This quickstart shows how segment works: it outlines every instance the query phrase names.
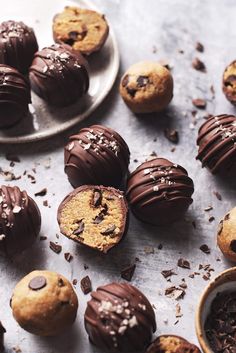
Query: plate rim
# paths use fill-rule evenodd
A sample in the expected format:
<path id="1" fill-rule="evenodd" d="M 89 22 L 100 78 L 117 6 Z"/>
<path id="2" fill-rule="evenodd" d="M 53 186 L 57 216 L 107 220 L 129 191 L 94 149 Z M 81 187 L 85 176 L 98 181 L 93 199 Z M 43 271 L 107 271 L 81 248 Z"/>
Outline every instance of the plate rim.
<path id="1" fill-rule="evenodd" d="M 109 26 L 109 36 L 110 36 L 113 48 L 113 63 L 111 72 L 107 83 L 107 87 L 94 103 L 83 113 L 76 116 L 69 125 L 68 122 L 64 122 L 57 127 L 54 131 L 50 132 L 45 131 L 36 133 L 37 135 L 32 134 L 20 136 L 14 136 L 12 137 L 8 136 L 4 137 L 0 136 L 0 145 L 7 144 L 20 144 L 36 142 L 45 140 L 54 137 L 80 123 L 90 116 L 106 98 L 110 92 L 114 84 L 118 74 L 120 63 L 120 57 L 118 45 L 115 33 L 108 19 L 107 21 Z M 82 4 L 83 3 L 89 8 L 99 12 L 99 9 L 92 3 L 88 0 L 82 0 Z M 79 0 L 72 0 L 79 4 L 81 1 Z"/>

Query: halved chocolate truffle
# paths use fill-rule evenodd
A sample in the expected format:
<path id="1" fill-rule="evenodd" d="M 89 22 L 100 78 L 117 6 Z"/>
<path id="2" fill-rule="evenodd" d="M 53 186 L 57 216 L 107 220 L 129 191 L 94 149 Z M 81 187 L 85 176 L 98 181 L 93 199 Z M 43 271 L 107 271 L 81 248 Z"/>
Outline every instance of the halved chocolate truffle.
<path id="1" fill-rule="evenodd" d="M 153 334 L 156 330 L 155 313 L 150 303 L 143 293 L 133 286 L 125 283 L 111 283 L 97 288 L 97 290 L 91 293 L 91 299 L 88 303 L 85 313 L 85 328 L 89 336 L 90 341 L 95 345 L 106 351 L 113 352 L 136 352 L 143 351 L 150 342 Z"/>
<path id="2" fill-rule="evenodd" d="M 64 157 L 65 161 L 65 171 L 72 186 L 75 187 L 85 184 L 89 184 L 111 186 L 120 188 L 125 183 L 128 171 L 128 167 L 130 158 L 130 153 L 127 144 L 119 134 L 110 128 L 99 125 L 93 125 L 88 128 L 84 128 L 79 131 L 79 133 L 70 137 L 69 142 L 65 147 Z"/>
<path id="3" fill-rule="evenodd" d="M 198 347 L 179 336 L 173 335 L 162 335 L 158 337 L 157 337 L 148 348 L 146 352 L 147 353 L 201 353 Z"/>
<path id="4" fill-rule="evenodd" d="M 232 168 L 236 161 L 236 117 L 232 115 L 222 114 L 223 115 L 213 116 L 209 117 L 206 122 L 203 123 L 199 130 L 198 135 L 197 144 L 199 147 L 198 154 L 196 158 L 202 162 L 202 166 L 205 167 L 205 166 L 214 174 L 219 172 L 223 172 L 228 169 Z"/>
<path id="5" fill-rule="evenodd" d="M 80 53 L 74 51 L 67 45 L 58 45 L 56 44 L 49 47 L 47 47 L 35 53 L 33 61 L 31 66 L 29 75 L 31 86 L 34 92 L 43 99 L 47 101 L 49 104 L 61 107 L 67 106 L 74 103 L 88 91 L 89 85 L 89 78 L 87 68 L 87 63 Z"/>
<path id="6" fill-rule="evenodd" d="M 191 197 L 194 191 L 194 187 L 193 182 L 184 168 L 163 158 L 156 158 L 142 163 L 130 176 L 128 181 L 127 198 L 133 212 L 136 217 L 145 222 L 155 225 L 167 224 L 179 219 L 187 210 L 189 206 L 193 201 Z"/>
<path id="7" fill-rule="evenodd" d="M 23 118 L 28 112 L 28 104 L 31 103 L 30 89 L 29 84 L 26 78 L 20 73 L 15 69 L 6 65 L 0 65 L 0 128 L 6 128 L 11 126 L 15 124 Z"/>
<path id="8" fill-rule="evenodd" d="M 125 199 L 122 192 L 113 188 L 101 186 L 84 185 L 76 189 L 65 198 L 60 205 L 58 211 L 58 221 L 61 233 L 75 241 L 102 252 L 105 253 L 110 249 L 120 242 L 126 230 L 128 221 L 127 217 L 128 209 Z"/>
<path id="9" fill-rule="evenodd" d="M 234 105 L 236 105 L 236 60 L 235 60 L 229 64 L 225 69 L 224 73 L 223 74 L 223 85 L 222 83 L 223 92 L 228 100 L 229 101 Z"/>
<path id="10" fill-rule="evenodd" d="M 38 44 L 33 29 L 29 27 L 22 22 L 11 21 L 7 21 L 0 24 L 0 63 L 8 65 L 13 67 L 17 69 L 20 73 L 26 74 L 32 62 L 34 54 L 38 49 Z"/>
<path id="11" fill-rule="evenodd" d="M 0 252 L 10 256 L 20 252 L 31 246 L 34 242 L 39 234 L 41 223 L 41 218 L 39 209 L 33 199 L 29 197 L 26 191 L 22 191 L 17 187 L 1 186 L 0 189 Z"/>

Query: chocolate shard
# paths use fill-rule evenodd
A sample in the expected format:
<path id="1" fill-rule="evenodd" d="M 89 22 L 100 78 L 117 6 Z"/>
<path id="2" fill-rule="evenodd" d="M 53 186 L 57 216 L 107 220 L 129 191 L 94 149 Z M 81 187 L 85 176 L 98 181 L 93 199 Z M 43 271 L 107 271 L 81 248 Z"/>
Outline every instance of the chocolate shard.
<path id="1" fill-rule="evenodd" d="M 47 193 L 47 188 L 43 188 L 43 189 L 39 191 L 34 194 L 36 197 L 39 196 L 45 196 Z"/>
<path id="2" fill-rule="evenodd" d="M 196 42 L 195 49 L 200 52 L 204 52 L 204 47 L 202 43 L 198 42 Z"/>
<path id="3" fill-rule="evenodd" d="M 93 223 L 96 224 L 100 224 L 104 219 L 104 215 L 102 212 L 100 213 L 94 218 Z"/>
<path id="4" fill-rule="evenodd" d="M 93 199 L 92 203 L 94 207 L 97 207 L 101 205 L 102 201 L 102 192 L 100 190 L 96 190 L 95 188 L 93 195 Z"/>
<path id="5" fill-rule="evenodd" d="M 174 269 L 169 269 L 171 270 L 165 270 L 161 271 L 161 275 L 162 274 L 164 278 L 168 278 L 172 276 L 172 275 L 176 275 L 176 273 L 172 270 Z"/>
<path id="6" fill-rule="evenodd" d="M 101 234 L 106 236 L 107 235 L 112 235 L 114 232 L 116 228 L 117 227 L 113 224 L 112 224 L 107 227 L 109 228 L 107 228 L 103 231 L 101 231 Z"/>
<path id="7" fill-rule="evenodd" d="M 126 280 L 129 281 L 131 281 L 135 271 L 136 267 L 136 265 L 134 264 L 129 266 L 121 270 L 121 277 Z"/>
<path id="8" fill-rule="evenodd" d="M 65 260 L 70 263 L 73 259 L 73 255 L 70 253 L 68 252 L 64 254 Z"/>
<path id="9" fill-rule="evenodd" d="M 197 98 L 192 100 L 193 105 L 199 109 L 205 109 L 207 104 L 207 103 L 205 99 Z"/>
<path id="10" fill-rule="evenodd" d="M 211 251 L 207 244 L 202 244 L 204 245 L 201 245 L 199 249 L 203 252 L 207 254 L 210 254 Z"/>
<path id="11" fill-rule="evenodd" d="M 79 220 L 81 221 L 76 222 L 78 226 L 78 228 L 73 231 L 73 234 L 78 236 L 79 235 L 82 233 L 83 233 L 85 225 L 84 224 L 83 220 Z"/>
<path id="12" fill-rule="evenodd" d="M 178 143 L 179 141 L 179 135 L 177 130 L 173 129 L 166 128 L 164 131 L 164 134 L 166 138 L 170 141 L 174 143 Z"/>
<path id="13" fill-rule="evenodd" d="M 200 59 L 196 58 L 192 61 L 192 67 L 196 70 L 203 72 L 206 72 L 206 68 L 205 65 Z"/>
<path id="14" fill-rule="evenodd" d="M 182 268 L 189 269 L 190 269 L 190 265 L 189 261 L 186 260 L 182 258 L 181 257 L 178 261 L 177 265 Z"/>
<path id="15" fill-rule="evenodd" d="M 51 241 L 50 242 L 50 249 L 56 253 L 59 254 L 61 252 L 62 248 L 62 246 Z"/>
<path id="16" fill-rule="evenodd" d="M 81 289 L 85 295 L 86 294 L 87 294 L 91 292 L 92 290 L 92 284 L 89 276 L 85 276 L 85 277 L 81 279 L 80 283 Z"/>

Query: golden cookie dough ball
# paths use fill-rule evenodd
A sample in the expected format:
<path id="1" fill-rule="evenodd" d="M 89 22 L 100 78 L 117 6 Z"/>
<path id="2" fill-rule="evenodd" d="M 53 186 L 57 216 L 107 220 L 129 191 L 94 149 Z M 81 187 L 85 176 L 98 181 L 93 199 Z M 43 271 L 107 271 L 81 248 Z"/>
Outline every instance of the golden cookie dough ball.
<path id="1" fill-rule="evenodd" d="M 234 61 L 228 65 L 225 69 L 224 73 L 223 74 L 223 91 L 227 99 L 234 105 L 236 105 L 236 61 Z"/>
<path id="2" fill-rule="evenodd" d="M 173 79 L 170 71 L 163 66 L 156 62 L 144 61 L 132 65 L 125 73 L 121 79 L 120 86 L 120 93 L 127 106 L 135 113 L 147 113 L 158 112 L 166 108 L 172 99 L 173 95 Z"/>
<path id="3" fill-rule="evenodd" d="M 217 242 L 220 249 L 225 257 L 230 260 L 236 262 L 236 207 L 226 214 L 223 220 L 221 220 L 219 225 L 217 237 Z"/>
<path id="4" fill-rule="evenodd" d="M 14 290 L 11 301 L 12 312 L 15 319 L 23 329 L 31 333 L 42 336 L 50 336 L 57 335 L 69 326 L 72 325 L 76 317 L 78 306 L 78 301 L 77 296 L 72 286 L 68 280 L 58 273 L 47 271 L 33 271 L 19 281 Z"/>

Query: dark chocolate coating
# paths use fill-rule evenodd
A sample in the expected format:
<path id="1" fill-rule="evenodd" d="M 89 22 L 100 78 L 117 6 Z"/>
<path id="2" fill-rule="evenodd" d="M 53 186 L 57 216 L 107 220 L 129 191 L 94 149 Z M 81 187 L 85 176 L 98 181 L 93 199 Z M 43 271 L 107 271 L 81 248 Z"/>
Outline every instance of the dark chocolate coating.
<path id="1" fill-rule="evenodd" d="M 92 299 L 88 302 L 85 314 L 85 327 L 90 339 L 93 344 L 106 351 L 113 352 L 134 352 L 143 351 L 150 342 L 152 337 L 152 333 L 156 331 L 155 313 L 148 299 L 136 288 L 130 284 L 122 283 L 113 283 L 97 288 L 91 295 Z"/>
<path id="2" fill-rule="evenodd" d="M 31 103 L 30 89 L 29 84 L 26 78 L 20 73 L 15 69 L 5 65 L 0 64 L 0 128 L 6 128 L 11 126 L 15 124 L 25 116 L 28 112 L 28 104 Z"/>
<path id="3" fill-rule="evenodd" d="M 145 222 L 155 225 L 160 225 L 167 224 L 179 219 L 187 210 L 189 206 L 193 201 L 191 197 L 194 191 L 194 187 L 193 182 L 184 168 L 163 158 L 156 158 L 142 163 L 130 176 L 128 180 L 127 194 L 127 198 L 133 212 L 136 217 Z"/>
<path id="4" fill-rule="evenodd" d="M 38 49 L 38 44 L 33 29 L 27 26 L 22 22 L 11 21 L 7 21 L 0 24 L 0 63 L 8 65 L 13 67 L 17 69 L 20 73 L 26 74 L 32 62 L 34 54 Z"/>
<path id="5" fill-rule="evenodd" d="M 65 164 L 65 171 L 72 186 L 75 187 L 85 184 L 112 186 L 119 188 L 124 184 L 127 176 L 130 157 L 129 149 L 126 143 L 118 133 L 107 127 L 99 125 L 94 125 L 87 128 L 81 129 L 78 134 L 70 137 L 69 142 L 65 147 L 65 152 L 64 156 Z"/>
<path id="6" fill-rule="evenodd" d="M 11 256 L 21 252 L 32 245 L 36 239 L 39 233 L 41 225 L 41 217 L 40 212 L 34 200 L 27 195 L 26 191 L 22 191 L 17 187 L 0 186 L 0 252 L 6 254 L 7 256 Z"/>
<path id="7" fill-rule="evenodd" d="M 202 166 L 205 167 L 205 166 L 214 174 L 219 172 L 223 172 L 227 169 L 229 169 L 235 164 L 236 160 L 236 117 L 232 115 L 223 114 L 216 116 L 212 116 L 206 120 L 200 128 L 198 135 L 197 144 L 199 147 L 198 154 L 196 158 L 202 162 Z"/>
<path id="8" fill-rule="evenodd" d="M 0 353 L 4 352 L 4 335 L 6 331 L 1 322 L 0 320 Z"/>
<path id="9" fill-rule="evenodd" d="M 157 337 L 148 348 L 146 352 L 147 353 L 201 353 L 198 347 L 193 344 L 190 343 L 182 337 L 174 335 L 163 335 L 158 337 Z"/>
<path id="10" fill-rule="evenodd" d="M 30 68 L 29 76 L 32 89 L 35 93 L 50 104 L 55 106 L 62 107 L 67 106 L 74 103 L 88 91 L 89 85 L 89 78 L 87 68 L 87 63 L 80 53 L 75 52 L 67 45 L 58 45 L 57 44 L 47 47 L 35 53 L 33 62 Z"/>

